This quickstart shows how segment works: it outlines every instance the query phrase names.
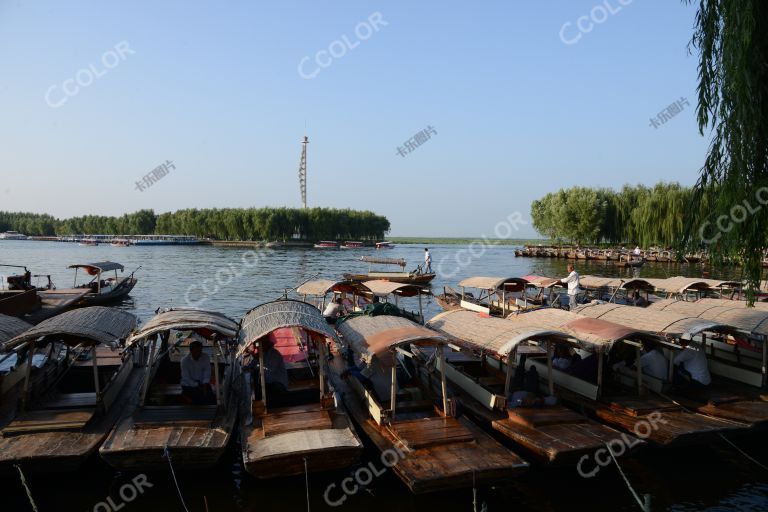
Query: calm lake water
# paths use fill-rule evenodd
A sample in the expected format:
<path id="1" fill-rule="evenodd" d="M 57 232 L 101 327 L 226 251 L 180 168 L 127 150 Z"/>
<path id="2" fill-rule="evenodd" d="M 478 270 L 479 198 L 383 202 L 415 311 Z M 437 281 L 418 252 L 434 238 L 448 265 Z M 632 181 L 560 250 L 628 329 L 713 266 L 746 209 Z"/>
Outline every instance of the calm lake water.
<path id="1" fill-rule="evenodd" d="M 70 287 L 75 273 L 65 267 L 72 264 L 111 260 L 124 264 L 127 273 L 141 266 L 136 275 L 139 281 L 129 300 L 118 306 L 136 313 L 142 321 L 147 321 L 159 307 L 192 305 L 217 310 L 239 319 L 250 307 L 281 297 L 284 292 L 311 278 L 338 279 L 344 271 L 367 271 L 368 265 L 358 261 L 360 256 L 377 254 L 375 250 L 330 251 L 307 249 L 257 250 L 195 246 L 113 248 L 109 246 L 83 247 L 68 243 L 17 241 L 0 241 L 0 263 L 26 265 L 35 274 L 50 274 L 58 288 Z M 639 494 L 650 494 L 653 510 L 690 511 L 768 511 L 768 473 L 723 442 L 706 446 L 669 451 L 646 450 L 621 462 L 628 479 Z M 640 510 L 615 467 L 610 465 L 588 480 L 580 477 L 574 467 L 555 470 L 534 470 L 510 484 L 477 488 L 477 511 L 525 510 L 538 511 L 607 511 Z M 111 496 L 119 511 L 184 511 L 169 471 L 147 475 L 153 487 L 120 509 L 119 489 L 135 475 L 117 473 L 95 458 L 77 474 L 57 476 L 27 475 L 27 481 L 39 511 L 108 511 L 109 505 L 96 505 Z M 303 478 L 258 482 L 243 472 L 235 444 L 216 469 L 176 475 L 189 511 L 219 511 L 307 511 L 307 492 Z M 472 489 L 415 497 L 389 471 L 336 509 L 325 504 L 323 494 L 329 483 L 339 484 L 351 471 L 309 476 L 309 500 L 311 510 L 390 512 L 394 510 L 420 511 L 429 507 L 468 512 L 474 510 Z M 434 293 L 472 275 L 520 276 L 535 273 L 551 276 L 565 275 L 566 260 L 514 258 L 514 246 L 472 247 L 451 245 L 429 246 L 438 275 L 433 284 Z M 32 510 L 19 478 L 0 478 L 1 510 Z M 701 276 L 710 269 L 695 265 L 648 264 L 639 272 L 642 277 Z M 733 439 L 755 459 L 768 464 L 768 444 L 764 434 Z M 423 261 L 423 247 L 402 245 L 378 255 L 407 259 L 409 270 Z M 581 274 L 615 276 L 633 273 L 602 262 L 584 262 L 576 266 Z M 708 277 L 739 277 L 739 269 L 714 272 Z M 435 301 L 425 301 L 427 319 L 440 311 Z M 377 452 L 369 447 L 364 462 L 379 460 Z M 8 275 L 13 270 L 0 267 L 0 274 Z"/>

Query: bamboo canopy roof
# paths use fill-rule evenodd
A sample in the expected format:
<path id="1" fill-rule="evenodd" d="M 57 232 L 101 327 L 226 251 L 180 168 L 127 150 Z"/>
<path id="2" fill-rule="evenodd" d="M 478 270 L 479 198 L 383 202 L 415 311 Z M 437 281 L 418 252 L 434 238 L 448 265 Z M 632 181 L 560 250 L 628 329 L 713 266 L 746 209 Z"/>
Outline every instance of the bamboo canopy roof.
<path id="1" fill-rule="evenodd" d="M 352 281 L 338 281 L 321 279 L 323 280 L 315 280 L 304 283 L 296 289 L 296 293 L 300 295 L 317 296 L 321 297 L 330 292 L 335 292 L 358 293 L 368 291 L 366 287 L 358 282 Z"/>
<path id="2" fill-rule="evenodd" d="M 727 325 L 746 332 L 764 335 L 768 335 L 768 311 L 739 307 L 733 307 L 709 302 L 703 303 L 699 301 L 695 302 L 679 301 L 672 299 L 668 299 L 651 304 L 648 308 L 658 312 L 670 311 Z"/>
<path id="3" fill-rule="evenodd" d="M 706 330 L 720 329 L 724 327 L 719 323 L 669 311 L 658 311 L 630 306 L 614 304 L 607 304 L 592 302 L 573 309 L 575 313 L 583 316 L 605 320 L 636 329 L 676 337 L 690 337 Z"/>
<path id="4" fill-rule="evenodd" d="M 646 280 L 657 289 L 655 290 L 668 293 L 683 293 L 689 290 L 694 290 L 698 291 L 710 289 L 710 283 L 703 279 L 691 278 L 679 276 L 664 279 L 652 278 Z"/>
<path id="5" fill-rule="evenodd" d="M 723 306 L 735 308 L 748 308 L 747 302 L 744 300 L 731 300 L 715 298 L 701 298 L 694 303 L 699 304 L 706 304 L 714 306 Z M 753 306 L 755 310 L 768 311 L 768 302 L 755 302 Z"/>
<path id="6" fill-rule="evenodd" d="M 399 346 L 413 343 L 421 345 L 430 345 L 441 344 L 447 341 L 445 337 L 434 331 L 402 317 L 385 315 L 377 316 L 360 316 L 348 318 L 337 327 L 344 340 L 365 362 L 370 364 L 375 357 L 386 366 L 392 366 L 393 362 L 391 350 Z"/>
<path id="7" fill-rule="evenodd" d="M 551 308 L 545 308 L 507 317 L 506 321 L 516 323 L 521 326 L 530 326 L 562 331 L 577 339 L 584 345 L 598 352 L 608 352 L 615 343 L 629 339 L 646 339 L 656 342 L 663 341 L 662 337 L 643 330 L 601 319 L 589 318 L 567 311 Z"/>
<path id="8" fill-rule="evenodd" d="M 32 325 L 18 318 L 0 314 L 0 343 L 3 343 L 19 335 L 32 327 Z"/>
<path id="9" fill-rule="evenodd" d="M 136 327 L 138 322 L 137 318 L 132 314 L 122 310 L 100 306 L 93 306 L 66 312 L 46 320 L 8 341 L 2 345 L 2 349 L 7 351 L 21 344 L 41 338 L 54 337 L 68 344 L 73 345 L 88 341 L 94 344 L 112 342 L 126 339 Z"/>
<path id="10" fill-rule="evenodd" d="M 384 264 L 397 265 L 404 268 L 406 265 L 406 261 L 401 258 L 397 259 L 389 258 L 377 257 L 365 256 L 361 256 L 359 260 L 371 264 Z"/>
<path id="11" fill-rule="evenodd" d="M 336 335 L 320 312 L 317 308 L 305 302 L 287 299 L 283 299 L 259 305 L 247 312 L 242 320 L 238 338 L 239 348 L 237 354 L 241 354 L 258 342 L 264 336 L 279 328 L 298 327 L 323 337 L 337 339 Z"/>
<path id="12" fill-rule="evenodd" d="M 744 283 L 740 281 L 728 280 L 702 279 L 699 280 L 708 284 L 712 289 L 723 288 L 736 289 L 740 289 L 744 287 Z"/>
<path id="13" fill-rule="evenodd" d="M 376 296 L 385 297 L 391 294 L 395 294 L 406 297 L 410 297 L 418 295 L 425 291 L 422 287 L 417 285 L 405 283 L 400 283 L 384 280 L 371 280 L 363 283 L 368 290 Z"/>
<path id="14" fill-rule="evenodd" d="M 458 283 L 460 287 L 465 287 L 486 290 L 499 290 L 512 288 L 517 291 L 523 289 L 528 283 L 527 279 L 515 277 L 493 277 L 477 276 L 465 279 Z"/>
<path id="15" fill-rule="evenodd" d="M 537 287 L 542 288 L 549 288 L 560 284 L 560 279 L 552 278 L 544 276 L 529 275 L 523 277 L 527 282 Z"/>
<path id="16" fill-rule="evenodd" d="M 579 283 L 580 287 L 587 289 L 618 289 L 633 290 L 637 289 L 642 290 L 652 291 L 656 288 L 649 281 L 642 279 L 630 279 L 610 278 L 588 275 L 580 276 Z"/>
<path id="17" fill-rule="evenodd" d="M 428 321 L 427 326 L 446 336 L 453 342 L 461 346 L 474 350 L 481 350 L 495 353 L 503 358 L 508 356 L 519 344 L 531 339 L 552 339 L 562 341 L 567 341 L 572 337 L 564 332 L 544 328 L 520 326 L 500 318 L 486 316 L 472 311 L 462 310 L 445 311 Z"/>
<path id="18" fill-rule="evenodd" d="M 148 321 L 145 325 L 131 335 L 128 341 L 129 343 L 163 331 L 172 330 L 193 330 L 202 335 L 211 333 L 215 333 L 221 336 L 231 338 L 235 337 L 240 325 L 234 320 L 218 312 L 188 308 L 176 308 L 161 312 Z"/>

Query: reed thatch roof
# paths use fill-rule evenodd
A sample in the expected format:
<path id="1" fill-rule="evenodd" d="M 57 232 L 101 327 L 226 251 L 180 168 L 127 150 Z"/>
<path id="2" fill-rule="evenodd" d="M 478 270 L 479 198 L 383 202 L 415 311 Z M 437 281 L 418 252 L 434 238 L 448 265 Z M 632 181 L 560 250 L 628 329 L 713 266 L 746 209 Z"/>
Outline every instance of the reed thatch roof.
<path id="1" fill-rule="evenodd" d="M 630 279 L 610 278 L 586 275 L 587 276 L 581 276 L 579 281 L 580 287 L 587 289 L 604 289 L 613 290 L 618 289 L 633 290 L 637 289 L 651 291 L 656 288 L 649 281 L 642 279 Z"/>
<path id="2" fill-rule="evenodd" d="M 19 335 L 32 327 L 32 325 L 18 318 L 1 314 L 0 315 L 0 343 L 3 343 Z"/>
<path id="3" fill-rule="evenodd" d="M 696 301 L 697 304 L 706 304 L 716 306 L 723 306 L 737 308 L 748 308 L 747 300 L 731 300 L 715 298 L 703 298 Z M 754 309 L 759 310 L 768 311 L 768 302 L 755 302 L 753 306 Z"/>
<path id="4" fill-rule="evenodd" d="M 660 311 L 616 304 L 603 304 L 595 302 L 579 306 L 573 311 L 580 315 L 605 320 L 632 328 L 649 332 L 677 337 L 690 337 L 704 331 L 721 329 L 723 326 L 715 322 L 667 311 Z"/>
<path id="5" fill-rule="evenodd" d="M 303 284 L 296 289 L 296 293 L 300 295 L 317 296 L 321 297 L 332 291 L 350 293 L 358 293 L 368 291 L 366 287 L 359 282 L 351 281 L 313 280 Z"/>
<path id="6" fill-rule="evenodd" d="M 653 285 L 656 289 L 658 291 L 669 293 L 683 293 L 689 290 L 695 290 L 697 291 L 710 289 L 710 285 L 706 280 L 695 278 L 691 278 L 679 276 L 664 279 L 654 278 L 648 278 L 647 281 Z"/>
<path id="7" fill-rule="evenodd" d="M 572 337 L 564 332 L 542 328 L 520 326 L 499 318 L 482 315 L 475 312 L 464 310 L 456 310 L 440 313 L 426 324 L 431 328 L 446 336 L 454 343 L 475 350 L 480 350 L 492 352 L 506 358 L 519 344 L 531 339 L 544 340 L 567 341 Z"/>
<path id="8" fill-rule="evenodd" d="M 412 343 L 421 344 L 431 344 L 442 343 L 446 341 L 445 337 L 434 331 L 402 317 L 385 315 L 377 316 L 358 316 L 347 319 L 338 326 L 338 330 L 346 343 L 368 363 L 375 357 L 385 365 L 391 366 L 392 362 L 390 350 L 398 346 Z"/>
<path id="9" fill-rule="evenodd" d="M 324 337 L 337 339 L 336 335 L 320 312 L 317 308 L 305 302 L 287 299 L 282 299 L 260 305 L 248 311 L 242 320 L 238 337 L 240 354 L 264 336 L 279 328 L 292 327 L 297 327 Z"/>
<path id="10" fill-rule="evenodd" d="M 206 335 L 208 330 L 221 336 L 231 338 L 236 336 L 239 326 L 237 322 L 221 313 L 191 308 L 177 308 L 159 313 L 130 336 L 128 343 L 163 331 L 172 330 L 193 330 Z"/>
<path id="11" fill-rule="evenodd" d="M 3 350 L 9 350 L 20 344 L 43 337 L 59 339 L 65 343 L 73 345 L 85 342 L 98 343 L 107 343 L 126 339 L 136 327 L 138 322 L 137 318 L 132 314 L 119 309 L 100 306 L 93 306 L 66 312 L 46 320 L 10 340 L 2 345 Z"/>
<path id="12" fill-rule="evenodd" d="M 763 335 L 768 334 L 768 311 L 717 304 L 709 302 L 704 303 L 700 301 L 695 302 L 679 301 L 668 299 L 651 304 L 648 308 L 660 312 L 667 311 L 707 320 L 736 328 L 741 331 Z"/>
<path id="13" fill-rule="evenodd" d="M 561 283 L 560 279 L 552 278 L 544 276 L 531 275 L 523 276 L 523 278 L 530 284 L 540 288 L 549 288 L 560 284 Z"/>
<path id="14" fill-rule="evenodd" d="M 545 308 L 510 316 L 506 320 L 520 325 L 531 326 L 561 331 L 567 333 L 595 351 L 602 351 L 607 352 L 617 342 L 629 339 L 645 339 L 662 342 L 663 338 L 648 332 L 601 319 L 587 318 L 572 312 L 551 308 Z"/>
<path id="15" fill-rule="evenodd" d="M 523 289 L 528 282 L 526 279 L 515 277 L 497 277 L 477 276 L 465 279 L 458 283 L 460 287 L 464 287 L 475 288 L 485 290 L 501 290 L 504 288 L 511 289 L 509 288 Z"/>
<path id="16" fill-rule="evenodd" d="M 409 297 L 419 295 L 424 290 L 421 286 L 405 283 L 400 283 L 383 280 L 371 280 L 363 283 L 368 290 L 377 296 L 385 297 L 391 294 L 396 294 L 400 296 Z"/>

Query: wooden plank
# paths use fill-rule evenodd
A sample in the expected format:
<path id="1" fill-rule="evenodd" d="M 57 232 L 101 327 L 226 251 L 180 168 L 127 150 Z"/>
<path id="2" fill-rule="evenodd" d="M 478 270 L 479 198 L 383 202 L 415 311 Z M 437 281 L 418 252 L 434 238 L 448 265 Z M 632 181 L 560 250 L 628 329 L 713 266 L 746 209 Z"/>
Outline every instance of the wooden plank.
<path id="1" fill-rule="evenodd" d="M 549 407 L 533 408 L 520 407 L 509 409 L 508 414 L 509 419 L 514 422 L 529 428 L 534 428 L 542 426 L 560 424 L 573 424 L 582 423 L 588 421 L 585 417 L 571 410 L 561 406 L 547 406 Z"/>
<path id="2" fill-rule="evenodd" d="M 23 413 L 2 430 L 3 435 L 22 433 L 65 430 L 78 430 L 83 428 L 90 420 L 94 415 L 95 409 L 84 409 L 82 410 L 67 410 L 63 411 L 43 410 L 36 410 Z"/>
<path id="3" fill-rule="evenodd" d="M 658 399 L 635 397 L 618 397 L 606 400 L 608 407 L 612 410 L 634 416 L 642 416 L 657 411 L 670 411 L 681 409 L 671 401 Z"/>
<path id="4" fill-rule="evenodd" d="M 78 393 L 62 394 L 49 401 L 44 402 L 41 406 L 42 409 L 70 409 L 75 408 L 80 409 L 90 407 L 95 407 L 97 402 L 97 397 L 95 392 L 89 392 L 87 393 Z"/>
<path id="5" fill-rule="evenodd" d="M 262 425 L 266 437 L 281 434 L 287 432 L 302 430 L 309 430 L 328 429 L 332 428 L 332 421 L 327 411 L 311 411 L 307 412 L 281 414 L 269 413 L 262 418 Z"/>
<path id="6" fill-rule="evenodd" d="M 429 417 L 413 420 L 398 421 L 389 426 L 389 431 L 411 449 L 417 449 L 432 446 L 452 443 L 473 441 L 474 437 L 468 429 L 456 419 L 451 417 Z"/>

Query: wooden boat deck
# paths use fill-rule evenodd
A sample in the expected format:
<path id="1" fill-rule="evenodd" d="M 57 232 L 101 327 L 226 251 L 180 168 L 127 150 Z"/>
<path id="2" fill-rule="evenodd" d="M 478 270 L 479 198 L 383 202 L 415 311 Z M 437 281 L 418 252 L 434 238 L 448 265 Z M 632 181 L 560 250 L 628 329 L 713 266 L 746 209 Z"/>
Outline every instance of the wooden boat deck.
<path id="1" fill-rule="evenodd" d="M 415 450 L 437 445 L 444 445 L 452 443 L 469 442 L 473 441 L 474 437 L 464 425 L 455 418 L 438 416 L 416 418 L 418 419 L 396 421 L 388 426 L 389 433 L 408 448 Z"/>
<path id="2" fill-rule="evenodd" d="M 707 415 L 748 424 L 755 429 L 768 428 L 768 403 L 759 399 L 755 399 L 739 394 L 716 388 L 712 388 L 702 392 L 683 396 L 673 393 L 672 398 L 686 408 Z"/>
<path id="3" fill-rule="evenodd" d="M 396 450 L 402 453 L 391 468 L 413 493 L 424 493 L 473 486 L 473 481 L 479 484 L 487 484 L 512 478 L 528 469 L 528 463 L 504 447 L 466 418 L 450 418 L 448 422 L 437 421 L 445 419 L 430 413 L 435 419 L 428 419 L 425 424 L 449 427 L 439 434 L 447 436 L 450 442 L 434 443 L 422 447 L 418 445 L 419 436 L 407 428 L 416 424 L 406 422 L 409 418 L 401 418 L 394 423 L 394 431 L 398 431 L 398 421 L 404 422 L 405 442 L 398 438 L 388 427 L 378 425 L 370 416 L 368 409 L 362 406 L 359 397 L 341 375 L 346 368 L 342 357 L 336 357 L 331 361 L 333 385 L 341 392 L 348 410 L 379 450 Z M 410 440 L 417 439 L 416 447 L 406 446 L 410 435 Z M 458 436 L 469 438 L 458 440 Z M 433 439 L 439 435 L 432 433 Z M 420 439 L 429 438 L 428 434 Z"/>
<path id="4" fill-rule="evenodd" d="M 254 417 L 252 426 L 241 422 L 243 446 L 243 458 L 246 470 L 257 478 L 268 478 L 304 474 L 304 459 L 310 472 L 322 471 L 345 468 L 355 463 L 362 454 L 363 445 L 355 433 L 347 415 L 339 409 L 322 409 L 319 403 L 313 403 L 296 406 L 269 410 L 267 415 L 262 417 Z"/>

